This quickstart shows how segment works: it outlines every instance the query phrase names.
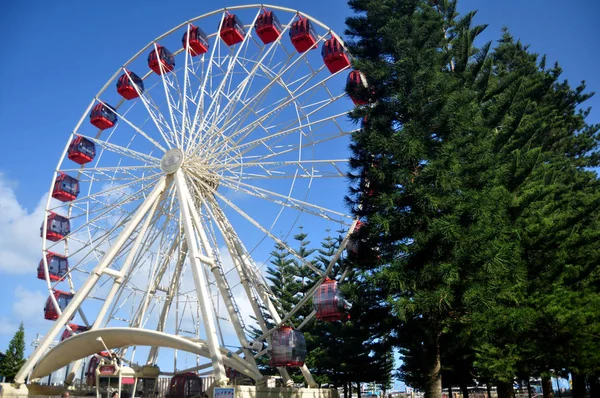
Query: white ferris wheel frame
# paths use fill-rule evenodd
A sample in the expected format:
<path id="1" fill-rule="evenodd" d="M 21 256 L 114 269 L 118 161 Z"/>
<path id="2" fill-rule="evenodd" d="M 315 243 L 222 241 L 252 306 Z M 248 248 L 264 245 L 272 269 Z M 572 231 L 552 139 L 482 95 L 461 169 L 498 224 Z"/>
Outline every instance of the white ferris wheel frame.
<path id="1" fill-rule="evenodd" d="M 323 42 L 328 34 L 344 45 L 342 39 L 324 24 L 309 15 L 290 8 L 260 4 L 253 4 L 219 9 L 186 21 L 153 40 L 138 52 L 117 71 L 100 90 L 82 115 L 64 149 L 54 174 L 50 189 L 51 194 L 60 172 L 77 172 L 77 179 L 90 175 L 89 194 L 68 205 L 67 219 L 84 199 L 92 198 L 93 173 L 102 173 L 108 177 L 123 173 L 125 182 L 113 190 L 133 185 L 147 179 L 149 185 L 122 199 L 104 211 L 85 212 L 86 225 L 108 217 L 109 209 L 121 209 L 122 215 L 116 222 L 113 230 L 106 231 L 100 238 L 109 243 L 109 249 L 101 255 L 96 251 L 99 262 L 89 274 L 84 284 L 75 289 L 71 268 L 65 278 L 74 297 L 62 312 L 53 292 L 57 283 L 51 282 L 46 254 L 55 245 L 46 240 L 47 216 L 42 225 L 42 262 L 50 299 L 59 316 L 15 378 L 17 384 L 23 383 L 63 328 L 71 329 L 69 322 L 77 312 L 91 331 L 105 327 L 119 297 L 125 291 L 120 287 L 128 282 L 140 247 L 149 246 L 159 238 L 158 234 L 146 235 L 160 216 L 159 206 L 166 196 L 177 197 L 179 208 L 172 209 L 180 212 L 180 224 L 172 244 L 163 257 L 178 256 L 170 287 L 158 286 L 162 276 L 167 270 L 166 260 L 159 265 L 158 256 L 153 269 L 156 283 L 145 290 L 145 297 L 129 327 L 140 327 L 147 312 L 151 291 L 163 290 L 168 293 L 160 313 L 157 331 L 164 329 L 169 311 L 185 261 L 189 261 L 193 275 L 196 295 L 207 340 L 212 368 L 218 384 L 227 383 L 217 333 L 213 299 L 209 289 L 209 270 L 223 301 L 241 346 L 236 354 L 243 353 L 248 366 L 260 374 L 249 342 L 244 331 L 243 322 L 222 268 L 214 254 L 214 245 L 198 210 L 202 209 L 213 222 L 225 242 L 236 272 L 262 332 L 257 341 L 268 340 L 279 325 L 287 322 L 308 301 L 339 259 L 356 224 L 348 215 L 290 196 L 297 178 L 314 178 L 309 171 L 299 176 L 298 171 L 315 164 L 331 166 L 339 173 L 330 177 L 343 177 L 342 165 L 347 159 L 335 159 L 284 161 L 270 160 L 269 156 L 232 166 L 223 157 L 232 151 L 243 155 L 272 140 L 277 140 L 301 129 L 331 122 L 339 128 L 340 134 L 305 144 L 299 142 L 297 150 L 351 134 L 339 126 L 337 120 L 345 116 L 346 112 L 315 120 L 298 115 L 298 121 L 307 120 L 303 125 L 289 126 L 265 137 L 244 142 L 259 125 L 277 112 L 277 107 L 260 116 L 253 110 L 256 120 L 247 125 L 236 120 L 275 85 L 283 83 L 282 76 L 298 63 L 304 62 L 309 50 L 301 54 L 283 70 L 273 76 L 268 84 L 238 110 L 231 103 L 240 100 L 245 88 L 288 31 L 293 21 L 299 17 L 306 18 L 326 32 L 317 37 L 316 47 Z M 171 83 L 164 72 L 160 76 L 169 112 L 168 118 L 162 114 L 147 92 L 143 93 L 133 84 L 152 124 L 162 139 L 162 144 L 118 110 L 126 102 L 123 98 L 114 108 L 119 120 L 156 148 L 159 157 L 112 143 L 101 137 L 107 134 L 101 130 L 93 137 L 87 137 L 104 150 L 139 160 L 144 165 L 104 167 L 64 169 L 61 165 L 67 154 L 71 142 L 94 106 L 99 103 L 106 105 L 100 97 L 132 63 L 152 49 L 157 51 L 158 42 L 187 26 L 189 48 L 189 27 L 192 23 L 222 13 L 218 30 L 206 37 L 213 40 L 203 81 L 196 98 L 188 97 L 187 89 L 190 84 L 191 55 L 182 48 L 172 53 L 174 57 L 183 52 L 185 58 L 182 109 L 180 117 L 172 113 L 178 109 L 169 88 Z M 203 132 L 208 132 L 208 142 L 213 150 L 203 153 L 204 158 L 219 164 L 216 168 L 230 171 L 233 176 L 220 175 L 218 185 L 239 190 L 248 195 L 268 200 L 282 207 L 274 224 L 285 207 L 333 221 L 344 218 L 348 230 L 338 249 L 325 270 L 316 268 L 282 240 L 225 196 L 218 192 L 208 174 L 202 172 L 202 165 L 191 162 L 168 172 L 136 178 L 134 172 L 161 168 L 166 154 L 178 147 L 187 160 L 199 154 L 200 145 L 195 145 Z M 312 270 L 319 278 L 293 310 L 280 316 L 269 287 L 229 220 L 218 203 L 217 198 Z M 225 98 L 223 89 L 229 73 L 234 69 L 245 43 L 253 38 L 252 31 L 257 17 L 265 9 L 292 13 L 291 21 L 282 25 L 282 31 L 278 38 L 255 64 L 246 78 L 234 91 L 238 98 Z M 256 9 L 256 17 L 247 27 L 242 43 L 234 48 L 225 75 L 217 89 L 219 101 L 211 101 L 207 110 L 203 109 L 208 79 L 214 65 L 215 52 L 221 48 L 219 34 L 225 16 L 229 11 Z M 286 195 L 244 182 L 236 176 L 253 167 L 265 170 L 269 178 L 285 178 L 269 172 L 290 165 L 297 166 L 290 191 Z M 112 284 L 93 323 L 88 321 L 81 307 L 82 302 L 90 296 L 102 276 L 112 277 Z M 284 85 L 290 96 L 277 106 L 282 108 L 296 101 L 324 84 L 348 67 L 312 85 L 308 84 L 320 69 L 293 91 Z M 206 120 L 218 112 L 225 113 L 205 130 L 197 127 L 201 115 Z M 127 203 L 138 198 L 145 198 L 132 215 L 123 208 Z M 276 326 L 269 328 L 259 305 L 260 299 Z M 316 385 L 305 364 L 301 369 L 309 387 Z M 153 363 L 157 359 L 159 347 L 152 347 L 146 363 Z M 200 183 L 192 187 L 187 184 L 184 170 Z M 46 215 L 56 208 L 49 193 L 46 205 Z M 124 257 L 119 270 L 110 267 L 117 256 Z M 77 360 L 66 382 L 72 381 L 80 364 Z M 291 380 L 285 368 L 278 368 L 284 380 L 289 385 Z M 192 122 L 186 120 L 190 106 L 196 106 Z M 69 237 L 64 239 L 64 254 L 69 257 Z M 298 327 L 303 326 L 315 316 L 314 310 Z M 230 152 L 217 152 L 217 144 L 226 146 Z M 332 103 L 345 94 L 335 95 L 328 91 Z M 145 81 L 154 73 L 150 71 L 141 77 Z M 205 369 L 207 364 L 185 370 Z M 270 156 L 276 158 L 287 150 L 283 150 Z M 330 103 L 317 104 L 318 111 Z M 118 229 L 118 237 L 111 239 L 111 234 Z M 80 251 L 75 240 L 74 252 Z"/>

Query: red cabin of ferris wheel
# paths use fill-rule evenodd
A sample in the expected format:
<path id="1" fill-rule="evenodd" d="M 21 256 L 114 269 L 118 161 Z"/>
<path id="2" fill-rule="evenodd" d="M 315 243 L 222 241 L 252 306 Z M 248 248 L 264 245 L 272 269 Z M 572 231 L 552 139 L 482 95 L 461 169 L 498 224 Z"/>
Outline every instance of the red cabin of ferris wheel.
<path id="1" fill-rule="evenodd" d="M 65 309 L 70 302 L 74 295 L 71 293 L 58 290 L 53 290 L 53 295 L 57 302 L 61 313 Z M 55 320 L 59 318 L 60 314 L 53 302 L 51 296 L 48 298 L 44 307 L 44 318 L 48 320 Z"/>
<path id="2" fill-rule="evenodd" d="M 289 31 L 290 38 L 296 50 L 300 53 L 305 52 L 310 49 L 316 49 L 317 36 L 311 23 L 309 19 L 300 16 L 300 19 L 299 19 L 293 23 Z"/>
<path id="3" fill-rule="evenodd" d="M 282 31 L 282 27 L 277 17 L 273 11 L 264 10 L 258 17 L 254 26 L 257 34 L 261 40 L 264 44 L 268 44 L 273 42 L 277 40 L 280 36 Z"/>
<path id="4" fill-rule="evenodd" d="M 313 305 L 316 312 L 316 318 L 325 321 L 331 321 L 346 320 L 350 318 L 348 312 L 351 306 L 344 298 L 337 285 L 337 281 L 327 278 L 325 280 L 313 294 Z"/>
<path id="5" fill-rule="evenodd" d="M 139 93 L 144 93 L 144 85 L 143 81 L 139 76 L 134 73 L 130 71 L 125 71 L 119 78 L 116 85 L 118 94 L 127 100 L 130 100 L 139 97 Z"/>
<path id="6" fill-rule="evenodd" d="M 63 332 L 60 341 L 63 341 L 67 339 L 73 335 L 81 333 L 89 330 L 89 327 L 84 326 L 75 324 L 69 324 L 70 330 L 67 327 Z"/>
<path id="7" fill-rule="evenodd" d="M 272 334 L 272 337 L 270 351 L 270 365 L 278 367 L 299 367 L 303 366 L 307 353 L 306 342 L 304 336 L 300 331 L 294 330 L 288 326 L 282 326 Z"/>
<path id="8" fill-rule="evenodd" d="M 335 73 L 351 65 L 349 55 L 337 38 L 333 37 L 324 43 L 321 52 L 324 62 L 328 69 L 331 73 Z"/>
<path id="9" fill-rule="evenodd" d="M 354 229 L 352 234 L 349 239 L 346 245 L 346 249 L 348 253 L 352 253 L 353 255 L 357 255 L 358 253 L 359 247 L 359 243 L 356 237 L 356 235 L 359 230 L 363 224 L 361 221 L 358 221 Z"/>
<path id="10" fill-rule="evenodd" d="M 55 253 L 51 252 L 47 252 L 46 256 L 46 260 L 48 265 L 48 275 L 50 280 L 54 282 L 62 280 L 68 271 L 68 260 L 65 256 Z M 43 258 L 40 262 L 37 270 L 38 278 L 44 280 L 46 279 L 45 274 Z"/>
<path id="11" fill-rule="evenodd" d="M 78 164 L 83 165 L 92 161 L 96 155 L 95 144 L 90 140 L 84 137 L 80 136 L 75 136 L 75 137 L 69 146 L 68 153 L 68 158 Z"/>
<path id="12" fill-rule="evenodd" d="M 238 17 L 234 14 L 230 14 L 228 13 L 223 20 L 222 25 L 220 31 L 220 37 L 228 46 L 232 46 L 239 43 L 243 41 L 246 33 L 243 24 Z"/>
<path id="13" fill-rule="evenodd" d="M 207 36 L 202 30 L 202 29 L 190 23 L 187 29 L 182 38 L 182 44 L 184 49 L 188 49 L 190 55 L 195 56 L 206 53 L 209 48 L 209 44 Z M 189 39 L 188 36 L 188 31 L 189 33 Z"/>
<path id="14" fill-rule="evenodd" d="M 79 186 L 79 181 L 75 178 L 61 172 L 57 177 L 53 188 L 52 197 L 59 200 L 63 202 L 67 202 L 76 199 L 80 191 Z"/>
<path id="15" fill-rule="evenodd" d="M 369 88 L 367 80 L 365 75 L 361 72 L 357 70 L 352 70 L 349 74 L 347 78 L 346 86 L 346 90 L 355 105 L 359 106 L 368 104 L 369 100 L 368 98 L 364 98 L 369 96 Z"/>
<path id="16" fill-rule="evenodd" d="M 63 216 L 57 214 L 53 212 L 49 212 L 47 218 L 46 235 L 46 239 L 52 241 L 58 241 L 62 239 L 70 233 L 70 223 L 69 219 Z M 40 229 L 40 236 L 43 237 L 43 223 Z"/>
<path id="17" fill-rule="evenodd" d="M 90 123 L 100 130 L 104 130 L 113 127 L 117 121 L 117 117 L 116 112 L 113 107 L 107 104 L 99 103 L 92 108 L 90 115 Z"/>
<path id="18" fill-rule="evenodd" d="M 175 64 L 175 59 L 173 55 L 169 50 L 162 46 L 156 44 L 154 49 L 149 53 L 148 59 L 148 64 L 149 68 L 159 75 L 173 71 Z"/>

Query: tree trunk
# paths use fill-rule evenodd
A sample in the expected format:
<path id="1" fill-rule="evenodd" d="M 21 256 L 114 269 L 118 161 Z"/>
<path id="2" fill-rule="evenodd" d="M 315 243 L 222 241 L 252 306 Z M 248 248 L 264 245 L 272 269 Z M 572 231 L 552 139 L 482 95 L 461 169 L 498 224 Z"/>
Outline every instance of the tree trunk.
<path id="1" fill-rule="evenodd" d="M 571 373 L 572 377 L 572 389 L 573 387 L 572 396 L 574 398 L 585 398 L 586 394 L 586 387 L 585 376 L 573 372 Z"/>
<path id="2" fill-rule="evenodd" d="M 462 398 L 468 398 L 469 394 L 468 387 L 466 383 L 461 383 L 460 387 L 462 395 Z"/>
<path id="3" fill-rule="evenodd" d="M 486 383 L 487 396 L 487 398 L 491 398 L 492 396 L 492 387 L 491 383 L 487 382 L 489 383 Z"/>
<path id="4" fill-rule="evenodd" d="M 349 390 L 349 398 L 352 398 L 352 391 L 353 387 L 352 386 L 352 382 L 348 382 Z"/>
<path id="5" fill-rule="evenodd" d="M 361 398 L 361 386 L 360 382 L 357 382 L 357 398 Z"/>
<path id="6" fill-rule="evenodd" d="M 344 382 L 343 391 L 344 389 L 344 398 L 348 398 L 348 383 L 346 382 Z"/>
<path id="7" fill-rule="evenodd" d="M 513 398 L 514 394 L 513 386 L 512 383 L 503 382 L 499 382 L 498 384 L 497 382 L 497 394 L 498 398 Z"/>
<path id="8" fill-rule="evenodd" d="M 550 377 L 548 376 L 542 376 L 542 384 L 543 398 L 554 398 L 554 395 L 552 387 L 552 382 Z"/>
<path id="9" fill-rule="evenodd" d="M 452 386 L 449 386 L 448 389 L 448 398 L 454 398 L 453 395 Z"/>
<path id="10" fill-rule="evenodd" d="M 597 375 L 595 376 L 589 376 L 588 380 L 590 388 L 590 398 L 600 398 L 600 379 Z"/>
<path id="11" fill-rule="evenodd" d="M 424 398 L 442 398 L 441 364 L 440 353 L 439 337 L 436 335 L 434 346 L 433 354 L 431 358 L 430 367 L 426 376 L 425 390 L 424 394 Z"/>
<path id="12" fill-rule="evenodd" d="M 530 379 L 528 376 L 527 381 L 528 397 L 528 398 L 532 398 L 532 393 Z"/>

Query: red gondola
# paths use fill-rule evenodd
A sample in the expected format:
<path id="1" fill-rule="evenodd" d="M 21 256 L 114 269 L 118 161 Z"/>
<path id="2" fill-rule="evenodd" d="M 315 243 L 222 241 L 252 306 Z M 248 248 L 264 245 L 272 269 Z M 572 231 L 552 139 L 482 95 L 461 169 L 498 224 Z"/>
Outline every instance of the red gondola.
<path id="1" fill-rule="evenodd" d="M 105 357 L 110 357 L 107 355 L 94 355 L 90 357 L 87 368 L 85 374 L 85 376 L 87 380 L 87 385 L 90 386 L 95 386 L 96 384 L 96 370 L 100 362 L 100 356 Z"/>
<path id="2" fill-rule="evenodd" d="M 166 398 L 185 398 L 195 396 L 199 396 L 205 392 L 203 388 L 203 379 L 196 374 L 197 373 L 189 372 L 174 375 L 171 379 L 169 386 L 168 393 L 166 394 Z"/>
<path id="3" fill-rule="evenodd" d="M 348 76 L 346 86 L 346 90 L 348 93 L 354 104 L 359 106 L 367 104 L 369 101 L 364 98 L 368 91 L 369 90 L 367 81 L 365 75 L 361 72 L 357 70 L 353 70 Z"/>
<path id="4" fill-rule="evenodd" d="M 303 366 L 307 354 L 306 343 L 302 333 L 287 326 L 282 326 L 272 334 L 270 360 L 269 365 L 279 367 L 299 367 Z"/>
<path id="5" fill-rule="evenodd" d="M 243 41 L 245 35 L 245 31 L 244 26 L 239 19 L 235 14 L 227 14 L 223 20 L 220 32 L 220 36 L 225 43 L 229 46 L 232 46 L 239 43 Z"/>
<path id="6" fill-rule="evenodd" d="M 74 295 L 71 293 L 58 290 L 53 290 L 53 294 L 56 300 L 61 312 L 65 309 L 70 302 Z M 45 319 L 50 320 L 56 320 L 60 315 L 53 303 L 51 297 L 48 297 L 44 309 L 44 315 Z"/>
<path id="7" fill-rule="evenodd" d="M 68 158 L 73 161 L 81 165 L 88 163 L 94 159 L 96 153 L 95 148 L 95 144 L 87 138 L 80 136 L 75 136 L 69 147 L 68 152 Z"/>
<path id="8" fill-rule="evenodd" d="M 268 44 L 273 42 L 278 39 L 281 34 L 282 30 L 281 24 L 276 16 L 273 11 L 268 11 L 264 10 L 258 17 L 255 24 L 255 29 L 257 34 L 261 40 L 264 44 Z"/>
<path id="9" fill-rule="evenodd" d="M 361 223 L 363 222 L 358 221 L 351 236 L 350 237 L 346 245 L 346 248 L 347 252 L 356 255 L 358 254 L 359 244 L 358 240 L 356 239 L 356 235 L 359 230 L 363 224 Z"/>
<path id="10" fill-rule="evenodd" d="M 68 261 L 67 257 L 51 252 L 47 252 L 46 258 L 48 265 L 48 273 L 50 281 L 61 281 L 68 271 Z M 40 262 L 37 270 L 39 279 L 45 280 L 44 264 L 42 259 Z"/>
<path id="11" fill-rule="evenodd" d="M 114 126 L 117 120 L 117 116 L 115 111 L 113 107 L 107 104 L 97 103 L 92 109 L 90 116 L 90 121 L 92 125 L 101 130 L 105 130 Z"/>
<path id="12" fill-rule="evenodd" d="M 170 51 L 164 47 L 157 44 L 155 49 L 151 51 L 148 57 L 148 64 L 149 68 L 159 75 L 170 72 L 174 69 L 175 65 L 175 61 L 174 57 Z"/>
<path id="13" fill-rule="evenodd" d="M 70 233 L 70 223 L 68 218 L 64 217 L 53 212 L 49 212 L 47 219 L 46 239 L 52 241 L 58 241 L 62 239 Z M 40 229 L 40 236 L 43 237 L 43 223 Z"/>
<path id="14" fill-rule="evenodd" d="M 349 66 L 350 64 L 350 59 L 348 54 L 344 48 L 338 40 L 334 37 L 333 37 L 324 43 L 321 53 L 325 64 L 331 73 L 335 73 Z"/>
<path id="15" fill-rule="evenodd" d="M 316 318 L 325 321 L 331 321 L 346 320 L 350 318 L 348 311 L 351 307 L 351 306 L 345 299 L 337 287 L 337 281 L 326 278 L 325 280 L 313 294 L 313 303 L 316 314 Z"/>
<path id="16" fill-rule="evenodd" d="M 117 92 L 123 97 L 127 100 L 130 100 L 139 97 L 138 91 L 143 94 L 144 89 L 144 85 L 143 81 L 139 76 L 132 72 L 126 70 L 124 74 L 120 76 L 117 82 Z"/>
<path id="17" fill-rule="evenodd" d="M 187 45 L 188 43 L 188 31 L 187 29 L 182 38 L 182 44 L 184 49 L 188 48 L 189 53 L 194 56 L 206 53 L 208 51 L 209 45 L 208 39 L 205 33 L 198 27 L 190 23 L 189 28 L 189 49 Z"/>
<path id="18" fill-rule="evenodd" d="M 311 23 L 309 19 L 301 17 L 293 23 L 290 29 L 289 33 L 292 43 L 297 51 L 301 54 L 311 48 L 315 49 L 317 48 L 316 44 L 317 38 Z"/>
<path id="19" fill-rule="evenodd" d="M 66 328 L 65 329 L 62 334 L 61 337 L 60 341 L 63 341 L 75 334 L 78 334 L 89 330 L 89 328 L 88 327 L 74 324 L 69 324 L 70 330 Z"/>
<path id="20" fill-rule="evenodd" d="M 76 199 L 79 193 L 79 181 L 75 178 L 61 172 L 60 172 L 55 181 L 53 190 L 52 197 L 59 200 L 63 202 L 71 201 Z"/>

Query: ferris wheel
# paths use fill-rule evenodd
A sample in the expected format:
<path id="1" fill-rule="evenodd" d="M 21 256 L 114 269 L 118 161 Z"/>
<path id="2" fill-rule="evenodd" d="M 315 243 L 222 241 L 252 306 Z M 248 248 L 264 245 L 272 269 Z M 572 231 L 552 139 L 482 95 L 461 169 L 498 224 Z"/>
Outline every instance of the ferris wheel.
<path id="1" fill-rule="evenodd" d="M 42 342 L 15 378 L 21 384 L 34 368 L 34 379 L 73 361 L 70 378 L 77 372 L 81 357 L 110 349 L 130 364 L 156 365 L 163 353 L 174 352 L 174 372 L 179 371 L 176 352 L 185 350 L 208 360 L 189 369 L 210 371 L 221 385 L 226 383 L 226 365 L 258 381 L 262 378 L 254 357 L 267 354 L 288 384 L 290 379 L 285 366 L 299 366 L 309 385 L 316 385 L 303 362 L 301 326 L 289 324 L 293 315 L 313 298 L 315 309 L 302 324 L 314 317 L 328 321 L 342 319 L 344 306 L 336 301 L 335 282 L 327 278 L 357 223 L 341 210 L 345 188 L 348 137 L 354 128 L 348 121 L 347 112 L 361 99 L 346 96 L 344 85 L 367 85 L 357 71 L 352 71 L 349 56 L 339 36 L 321 22 L 301 12 L 277 6 L 249 5 L 216 10 L 183 23 L 146 45 L 117 71 L 91 101 L 67 142 L 53 178 L 41 232 L 43 253 L 37 276 L 45 281 L 50 294 L 43 315 L 53 323 Z M 314 273 L 314 285 L 294 309 L 284 314 L 262 273 L 263 263 L 276 243 Z M 346 235 L 327 268 L 319 268 L 299 255 L 286 240 L 301 224 L 317 231 L 345 229 Z M 262 335 L 250 339 L 246 321 L 248 314 L 256 320 Z M 63 342 L 47 353 L 50 343 L 63 332 Z M 80 353 L 72 350 L 78 338 Z"/>

